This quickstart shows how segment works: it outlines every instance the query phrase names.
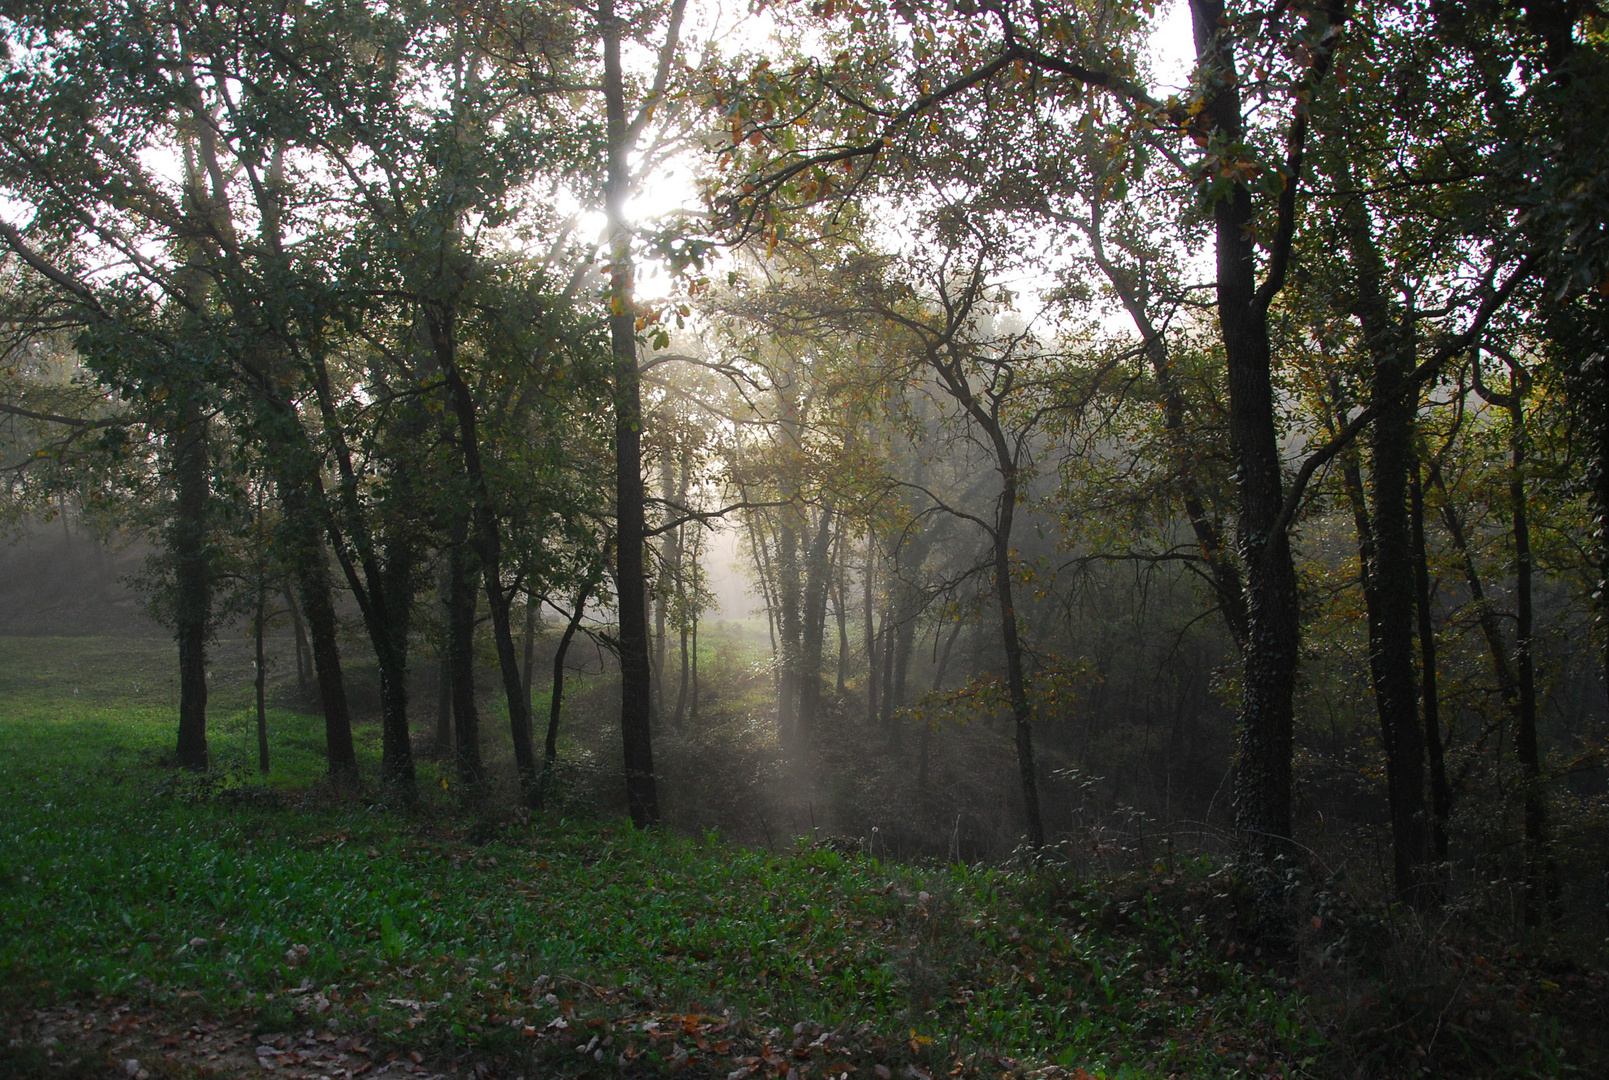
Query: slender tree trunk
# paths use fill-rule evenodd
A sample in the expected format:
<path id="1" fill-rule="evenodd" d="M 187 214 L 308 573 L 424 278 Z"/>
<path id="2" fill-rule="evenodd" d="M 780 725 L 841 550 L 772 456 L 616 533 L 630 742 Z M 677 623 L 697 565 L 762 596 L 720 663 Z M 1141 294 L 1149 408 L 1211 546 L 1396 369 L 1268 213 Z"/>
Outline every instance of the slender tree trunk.
<path id="1" fill-rule="evenodd" d="M 452 609 L 452 585 L 453 575 L 450 552 L 443 561 L 439 587 L 439 597 L 442 609 L 446 613 L 448 626 L 442 639 L 443 649 L 437 664 L 437 710 L 436 727 L 431 750 L 432 757 L 446 758 L 453 753 L 452 736 L 453 708 L 452 687 L 452 633 L 451 629 Z"/>
<path id="2" fill-rule="evenodd" d="M 684 724 L 690 681 L 689 625 L 686 614 L 678 616 L 680 670 L 676 703 L 672 718 L 673 726 L 680 731 Z"/>
<path id="3" fill-rule="evenodd" d="M 460 450 L 470 491 L 475 537 L 476 559 L 480 566 L 493 628 L 494 641 L 510 720 L 511 737 L 523 803 L 532 809 L 538 807 L 538 770 L 534 752 L 529 707 L 512 630 L 511 609 L 514 590 L 503 588 L 500 528 L 482 460 L 475 406 L 471 392 L 458 365 L 453 322 L 445 314 L 432 324 L 432 339 L 458 425 Z"/>
<path id="4" fill-rule="evenodd" d="M 417 780 L 412 748 L 409 716 L 408 665 L 414 569 L 418 557 L 407 521 L 393 520 L 384 541 L 384 558 L 377 586 L 385 605 L 385 619 L 371 622 L 370 634 L 376 645 L 382 709 L 382 774 L 385 784 L 409 806 L 417 801 Z M 404 495 L 403 506 L 412 501 Z"/>
<path id="5" fill-rule="evenodd" d="M 995 534 L 993 538 L 995 590 L 1000 611 L 1002 644 L 1005 655 L 1008 695 L 1014 721 L 1019 773 L 1027 822 L 1029 846 L 1037 849 L 1043 846 L 1046 838 L 1040 807 L 1037 783 L 1037 770 L 1032 732 L 1032 711 L 1027 695 L 1025 673 L 1015 610 L 1010 559 L 1010 541 L 1017 495 L 1015 469 L 1007 469 L 997 510 Z"/>
<path id="6" fill-rule="evenodd" d="M 1554 890 L 1555 869 L 1547 849 L 1547 817 L 1539 754 L 1533 648 L 1533 559 L 1530 541 L 1525 476 L 1528 437 L 1524 408 L 1525 388 L 1517 373 L 1508 405 L 1511 424 L 1511 450 L 1510 495 L 1516 570 L 1516 638 L 1515 661 L 1518 696 L 1516 754 L 1523 777 L 1524 859 L 1525 884 L 1524 919 L 1528 926 L 1539 925 Z"/>
<path id="7" fill-rule="evenodd" d="M 1034 850 L 1043 847 L 1046 838 L 1038 790 L 1032 723 L 1032 707 L 1027 694 L 1025 669 L 1014 599 L 1011 545 L 1015 513 L 1020 494 L 1020 476 L 1016 456 L 999 418 L 1001 401 L 997 398 L 979 400 L 960 361 L 954 355 L 929 354 L 929 365 L 944 383 L 947 392 L 964 408 L 976 425 L 986 434 L 1000 480 L 993 527 L 989 529 L 995 593 L 1000 616 L 1000 639 L 1005 661 L 1008 698 L 1013 719 L 1019 773 L 1029 844 Z"/>
<path id="8" fill-rule="evenodd" d="M 300 608 L 296 601 L 289 583 L 285 582 L 282 586 L 282 591 L 288 611 L 292 620 L 297 671 L 298 692 L 305 695 L 311 675 L 312 661 L 305 628 Z"/>
<path id="9" fill-rule="evenodd" d="M 521 676 L 521 694 L 527 705 L 527 711 L 530 712 L 531 694 L 533 682 L 534 653 L 539 602 L 530 592 L 530 586 L 527 582 Z"/>
<path id="10" fill-rule="evenodd" d="M 1282 282 L 1274 275 L 1258 288 L 1256 216 L 1250 190 L 1239 182 L 1211 204 L 1215 230 L 1217 308 L 1227 370 L 1230 439 L 1239 500 L 1238 536 L 1247 605 L 1247 639 L 1244 653 L 1234 802 L 1236 825 L 1249 865 L 1257 913 L 1256 935 L 1276 945 L 1288 935 L 1288 912 L 1277 860 L 1291 854 L 1292 806 L 1293 696 L 1298 655 L 1300 619 L 1295 570 L 1287 530 L 1278 526 L 1285 497 L 1272 381 L 1268 307 Z M 1212 88 L 1201 112 L 1215 139 L 1238 145 L 1245 133 L 1231 23 L 1220 0 L 1190 0 L 1199 75 Z M 1322 76 L 1329 45 L 1315 53 L 1313 76 Z M 1282 199 L 1294 199 L 1299 173 Z M 1292 123 L 1307 123 L 1303 114 Z"/>
<path id="11" fill-rule="evenodd" d="M 1486 595 L 1481 577 L 1468 541 L 1463 517 L 1453 504 L 1437 463 L 1432 461 L 1428 473 L 1429 479 L 1442 495 L 1441 512 L 1442 523 L 1459 556 L 1465 580 L 1488 651 L 1504 708 L 1511 714 L 1517 714 L 1519 694 L 1518 684 L 1510 658 L 1510 652 L 1497 615 Z"/>
<path id="12" fill-rule="evenodd" d="M 1408 474 L 1413 455 L 1413 423 L 1418 396 L 1403 394 L 1403 381 L 1414 366 L 1412 339 L 1392 313 L 1382 287 L 1385 272 L 1360 195 L 1345 210 L 1355 291 L 1353 313 L 1359 318 L 1372 368 L 1372 404 L 1379 411 L 1371 432 L 1372 554 L 1366 598 L 1369 614 L 1371 679 L 1386 757 L 1388 804 L 1392 826 L 1394 883 L 1398 898 L 1422 907 L 1434 899 L 1426 873 L 1430 852 L 1424 791 L 1424 732 L 1418 712 L 1419 691 L 1412 668 L 1414 610 L 1413 553 L 1408 503 Z"/>
<path id="13" fill-rule="evenodd" d="M 868 531 L 866 553 L 866 560 L 862 578 L 863 592 L 863 625 L 864 645 L 867 662 L 866 690 L 867 721 L 869 726 L 876 723 L 879 715 L 878 700 L 878 634 L 875 627 L 874 610 L 874 577 L 876 546 L 874 533 Z"/>
<path id="14" fill-rule="evenodd" d="M 480 747 L 474 673 L 474 645 L 477 591 L 474 584 L 474 558 L 468 543 L 469 523 L 460 517 L 454 522 L 449 542 L 450 578 L 449 605 L 449 642 L 448 655 L 459 780 L 473 791 L 478 790 L 484 779 Z"/>
<path id="15" fill-rule="evenodd" d="M 1102 207 L 1096 201 L 1088 231 L 1095 260 L 1117 294 L 1143 340 L 1143 348 L 1157 386 L 1164 431 L 1174 470 L 1173 485 L 1185 510 L 1223 618 L 1237 646 L 1244 649 L 1248 634 L 1246 603 L 1240 569 L 1225 541 L 1220 520 L 1209 512 L 1198 481 L 1202 449 L 1192 445 L 1186 422 L 1186 400 L 1170 358 L 1166 337 L 1153 322 L 1147 307 L 1144 285 L 1108 258 L 1102 240 Z"/>
<path id="16" fill-rule="evenodd" d="M 1419 466 L 1416 460 L 1410 472 L 1410 508 L 1421 668 L 1421 699 L 1431 786 L 1431 834 L 1434 856 L 1438 863 L 1445 863 L 1449 854 L 1447 826 L 1450 818 L 1452 797 L 1445 766 L 1444 746 L 1439 719 L 1439 696 L 1437 684 L 1437 653 L 1431 604 L 1432 598 L 1424 524 L 1423 492 Z"/>
<path id="17" fill-rule="evenodd" d="M 766 618 L 773 667 L 775 671 L 779 658 L 776 619 L 776 604 L 773 593 L 774 576 L 770 558 L 762 531 L 756 525 L 755 514 L 745 514 L 745 525 L 749 534 L 756 572 L 756 577 L 761 589 Z M 745 501 L 749 498 L 746 488 L 742 492 Z"/>
<path id="18" fill-rule="evenodd" d="M 923 723 L 919 747 L 919 765 L 917 787 L 919 797 L 925 796 L 927 789 L 932 738 L 934 733 L 934 722 L 930 720 Z M 946 639 L 941 653 L 937 661 L 931 689 L 935 693 L 942 689 L 952 650 L 961 628 L 961 621 L 957 619 Z"/>
<path id="19" fill-rule="evenodd" d="M 254 656 L 254 686 L 259 772 L 266 775 L 270 770 L 269 746 L 267 730 L 265 693 L 266 673 L 266 662 L 264 641 L 267 603 L 267 583 L 265 569 L 259 564 L 257 590 L 253 622 Z M 261 523 L 262 508 L 260 498 L 257 509 L 259 550 L 264 545 Z"/>
<path id="20" fill-rule="evenodd" d="M 778 623 L 780 651 L 778 689 L 778 718 L 779 738 L 786 752 L 791 753 L 799 747 L 799 704 L 802 658 L 801 578 L 798 555 L 798 532 L 792 520 L 796 510 L 790 493 L 785 486 L 783 496 L 784 506 L 778 509 L 779 518 L 776 561 L 778 577 L 776 588 L 779 602 Z"/>
<path id="21" fill-rule="evenodd" d="M 666 712 L 665 691 L 665 670 L 667 639 L 667 614 L 675 587 L 673 569 L 680 562 L 676 550 L 679 540 L 680 528 L 667 530 L 661 546 L 661 564 L 654 606 L 653 654 L 652 670 L 656 716 L 663 718 Z M 675 482 L 673 462 L 669 453 L 663 453 L 660 464 L 660 496 L 669 504 L 675 496 Z"/>
<path id="22" fill-rule="evenodd" d="M 329 774 L 338 784 L 349 784 L 357 778 L 357 765 L 337 636 L 337 627 L 328 562 L 319 528 L 310 518 L 304 496 L 294 491 L 285 495 L 287 526 L 292 535 L 292 546 L 296 560 L 302 609 L 307 621 L 324 716 L 326 749 Z"/>
<path id="23" fill-rule="evenodd" d="M 880 693 L 880 706 L 879 719 L 885 736 L 892 744 L 894 740 L 893 719 L 896 705 L 892 689 L 893 679 L 895 626 L 896 610 L 891 598 L 880 619 L 878 654 L 881 669 L 879 673 Z"/>
<path id="24" fill-rule="evenodd" d="M 180 699 L 177 756 L 180 765 L 189 770 L 206 771 L 209 761 L 206 722 L 207 696 L 206 650 L 211 618 L 212 588 L 207 549 L 207 512 L 210 499 L 208 422 L 194 402 L 185 406 L 182 418 L 169 438 L 175 496 L 168 543 L 173 556 L 176 590 L 176 634 L 180 673 Z"/>
<path id="25" fill-rule="evenodd" d="M 848 532 L 840 527 L 835 545 L 833 598 L 837 631 L 837 647 L 835 693 L 840 700 L 844 696 L 848 674 L 849 648 L 847 605 L 848 601 L 847 562 L 845 555 L 845 540 Z"/>
<path id="26" fill-rule="evenodd" d="M 830 558 L 835 510 L 830 506 L 822 506 L 821 516 L 807 555 L 800 649 L 797 739 L 801 747 L 807 749 L 811 746 L 821 713 L 821 670 L 823 662 L 827 602 L 831 572 Z"/>
<path id="27" fill-rule="evenodd" d="M 636 141 L 628 126 L 620 48 L 622 27 L 613 0 L 599 0 L 598 22 L 603 41 L 608 164 L 604 190 L 610 230 L 610 333 L 613 358 L 615 420 L 618 638 L 621 668 L 621 727 L 627 803 L 634 825 L 643 829 L 658 823 L 659 813 L 652 750 L 651 719 L 652 690 L 645 601 L 644 545 L 646 532 L 641 450 L 642 416 L 633 295 L 633 260 L 624 207 L 632 185 L 628 162 Z M 672 37 L 679 26 L 679 10 L 673 18 Z"/>
<path id="28" fill-rule="evenodd" d="M 667 532 L 664 599 L 675 610 L 675 623 L 678 631 L 680 665 L 676 703 L 673 718 L 673 726 L 679 731 L 683 725 L 689 689 L 688 620 L 693 601 L 685 579 L 685 566 L 687 558 L 686 527 L 684 523 Z M 677 507 L 686 507 L 691 480 L 693 457 L 690 446 L 684 446 L 680 461 L 679 482 L 672 491 L 669 468 L 666 473 L 666 500 L 674 499 Z"/>
<path id="29" fill-rule="evenodd" d="M 690 616 L 691 628 L 691 656 L 689 722 L 696 725 L 699 718 L 700 691 L 698 645 L 699 611 L 695 604 Z M 697 564 L 695 563 L 693 572 L 696 586 Z"/>
<path id="30" fill-rule="evenodd" d="M 556 761 L 557 744 L 565 680 L 565 662 L 568 650 L 582 619 L 589 594 L 597 578 L 589 578 L 577 593 L 574 608 L 556 649 L 553 662 L 549 714 L 544 747 L 544 761 L 538 789 L 538 806 L 544 805 Z"/>

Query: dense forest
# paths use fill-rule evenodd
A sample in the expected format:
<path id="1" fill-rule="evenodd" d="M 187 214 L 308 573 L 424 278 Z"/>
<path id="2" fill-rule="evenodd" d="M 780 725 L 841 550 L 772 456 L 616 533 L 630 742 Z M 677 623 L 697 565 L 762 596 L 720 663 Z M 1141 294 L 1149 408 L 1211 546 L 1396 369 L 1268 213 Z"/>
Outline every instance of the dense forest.
<path id="1" fill-rule="evenodd" d="M 0 508 L 16 535 L 58 520 L 142 560 L 137 588 L 177 647 L 171 765 L 216 775 L 208 676 L 225 641 L 251 641 L 255 770 L 273 775 L 270 667 L 283 654 L 321 728 L 326 794 L 417 813 L 444 789 L 480 821 L 533 820 L 557 806 L 776 850 L 793 844 L 872 858 L 1058 868 L 1085 881 L 1211 865 L 1232 875 L 1237 939 L 1260 956 L 1295 956 L 1330 919 L 1358 930 L 1371 910 L 1513 942 L 1603 942 L 1609 898 L 1609 17 L 1594 0 L 1328 0 L 1304 4 L 823 0 L 813 2 L 308 0 L 21 0 L 0 5 Z M 738 572 L 753 609 L 722 609 L 713 586 Z"/>

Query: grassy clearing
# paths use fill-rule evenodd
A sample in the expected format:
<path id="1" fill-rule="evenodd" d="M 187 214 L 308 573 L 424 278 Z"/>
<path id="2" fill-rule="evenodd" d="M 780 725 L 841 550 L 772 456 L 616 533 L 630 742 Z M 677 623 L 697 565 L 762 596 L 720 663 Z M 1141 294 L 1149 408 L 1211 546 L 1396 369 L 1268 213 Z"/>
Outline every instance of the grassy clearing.
<path id="1" fill-rule="evenodd" d="M 219 774 L 195 779 L 162 765 L 172 737 L 164 643 L 126 639 L 0 639 L 0 960 L 0 989 L 8 1012 L 54 1002 L 109 998 L 169 1012 L 235 1017 L 259 1033 L 324 1029 L 364 1033 L 384 1047 L 523 1069 L 539 1059 L 547 1075 L 678 1070 L 839 1076 L 847 1072 L 1047 1069 L 1113 1075 L 1298 1075 L 1321 1051 L 1294 991 L 1207 946 L 1204 930 L 1155 899 L 1164 886 L 1149 878 L 1097 893 L 1046 872 L 903 866 L 821 850 L 783 857 L 609 823 L 548 818 L 490 828 L 434 786 L 436 804 L 412 815 L 319 793 L 319 720 L 276 710 L 272 787 L 235 768 L 253 757 L 249 726 L 225 695 L 212 734 Z"/>

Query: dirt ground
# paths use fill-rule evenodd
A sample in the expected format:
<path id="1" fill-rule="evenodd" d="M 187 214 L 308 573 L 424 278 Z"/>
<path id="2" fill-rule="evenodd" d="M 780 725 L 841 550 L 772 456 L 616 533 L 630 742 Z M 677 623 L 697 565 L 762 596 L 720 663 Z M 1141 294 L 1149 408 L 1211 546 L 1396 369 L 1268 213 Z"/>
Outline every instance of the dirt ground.
<path id="1" fill-rule="evenodd" d="M 0 1072 L 15 1068 L 23 1076 L 80 1078 L 115 1077 L 127 1080 L 197 1080 L 204 1078 L 269 1077 L 286 1080 L 353 1080 L 358 1077 L 402 1076 L 433 1080 L 466 1075 L 462 1070 L 433 1067 L 416 1054 L 382 1053 L 372 1048 L 361 1035 L 312 1030 L 256 1035 L 247 1018 L 182 1019 L 150 1009 L 107 1001 L 81 1005 L 64 1005 L 28 1010 L 9 1018 L 6 1035 L 9 1060 L 0 1059 Z"/>

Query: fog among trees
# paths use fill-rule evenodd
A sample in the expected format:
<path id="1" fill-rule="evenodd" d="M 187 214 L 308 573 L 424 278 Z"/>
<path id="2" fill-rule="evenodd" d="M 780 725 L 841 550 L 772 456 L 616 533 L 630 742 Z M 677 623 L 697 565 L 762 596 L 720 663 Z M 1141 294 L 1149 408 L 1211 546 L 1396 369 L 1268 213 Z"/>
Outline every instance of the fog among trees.
<path id="1" fill-rule="evenodd" d="M 1233 860 L 1255 941 L 1288 943 L 1310 888 L 1344 878 L 1364 895 L 1426 913 L 1455 905 L 1511 933 L 1603 925 L 1609 778 L 1609 233 L 1609 23 L 1596 3 L 1079 4 L 992 2 L 370 4 L 65 0 L 0 6 L 0 458 L 6 526 L 28 546 L 6 552 L 4 633 L 131 630 L 130 597 L 174 640 L 173 762 L 212 770 L 208 668 L 228 655 L 257 677 L 259 769 L 273 768 L 267 698 L 321 715 L 330 789 L 415 806 L 421 758 L 448 760 L 458 796 L 489 814 L 578 808 L 775 849 L 814 842 L 884 857 L 994 863 L 1056 859 L 1090 876 L 1208 856 Z M 373 728 L 383 749 L 367 768 L 355 748 Z"/>

